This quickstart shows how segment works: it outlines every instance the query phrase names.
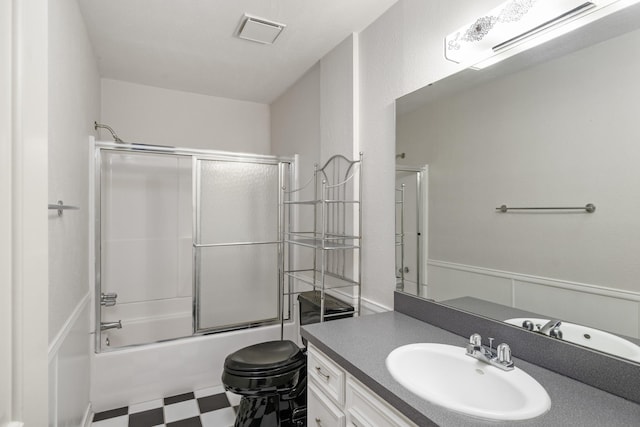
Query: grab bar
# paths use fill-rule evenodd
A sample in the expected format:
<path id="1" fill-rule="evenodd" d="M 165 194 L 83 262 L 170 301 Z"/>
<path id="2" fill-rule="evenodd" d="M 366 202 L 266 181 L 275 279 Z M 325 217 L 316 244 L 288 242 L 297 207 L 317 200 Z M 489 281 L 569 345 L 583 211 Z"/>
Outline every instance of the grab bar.
<path id="1" fill-rule="evenodd" d="M 63 201 L 59 200 L 56 204 L 48 204 L 48 209 L 51 210 L 57 210 L 58 212 L 58 216 L 62 216 L 64 210 L 79 210 L 79 207 L 67 205 L 64 205 Z"/>
<path id="2" fill-rule="evenodd" d="M 502 213 L 506 213 L 510 210 L 583 210 L 587 212 L 587 213 L 591 213 L 595 212 L 596 208 L 595 204 L 590 203 L 582 207 L 509 207 L 505 205 L 501 205 L 500 207 L 496 208 L 496 210 Z"/>

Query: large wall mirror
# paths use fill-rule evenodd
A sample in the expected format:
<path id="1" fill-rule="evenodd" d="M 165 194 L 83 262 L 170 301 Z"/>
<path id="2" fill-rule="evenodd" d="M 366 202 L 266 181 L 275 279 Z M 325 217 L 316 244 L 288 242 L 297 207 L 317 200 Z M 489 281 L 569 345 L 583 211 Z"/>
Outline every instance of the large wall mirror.
<path id="1" fill-rule="evenodd" d="M 636 5 L 483 70 L 465 70 L 397 100 L 397 153 L 405 153 L 396 160 L 399 168 L 428 166 L 424 182 L 429 187 L 421 207 L 428 238 L 423 240 L 420 285 L 404 288 L 420 296 L 518 326 L 640 363 L 640 28 L 640 5 Z M 500 210 L 501 205 L 517 208 L 579 208 L 575 209 L 548 209 Z M 589 203 L 595 206 L 594 213 L 584 208 Z M 405 235 L 405 240 L 419 237 Z"/>

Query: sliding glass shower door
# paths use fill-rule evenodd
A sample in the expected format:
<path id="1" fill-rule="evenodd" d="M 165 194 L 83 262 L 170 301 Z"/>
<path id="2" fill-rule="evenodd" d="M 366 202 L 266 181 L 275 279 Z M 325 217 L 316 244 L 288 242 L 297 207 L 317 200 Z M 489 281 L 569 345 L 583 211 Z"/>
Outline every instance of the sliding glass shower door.
<path id="1" fill-rule="evenodd" d="M 95 310 L 96 352 L 168 340 L 201 333 L 220 332 L 276 322 L 280 319 L 282 254 L 280 188 L 292 168 L 290 160 L 270 156 L 230 153 L 169 147 L 96 143 L 95 160 Z"/>
<path id="2" fill-rule="evenodd" d="M 250 324 L 262 324 L 277 321 L 280 313 L 279 270 L 281 259 L 279 200 L 282 164 L 255 161 L 195 159 L 195 210 L 194 227 L 195 291 L 194 300 L 196 333 L 232 329 Z"/>

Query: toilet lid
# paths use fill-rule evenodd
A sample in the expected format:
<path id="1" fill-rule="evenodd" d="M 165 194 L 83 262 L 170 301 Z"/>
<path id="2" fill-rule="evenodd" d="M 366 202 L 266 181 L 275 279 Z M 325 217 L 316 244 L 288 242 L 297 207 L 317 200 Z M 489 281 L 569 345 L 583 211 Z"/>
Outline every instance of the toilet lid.
<path id="1" fill-rule="evenodd" d="M 258 344 L 243 348 L 227 356 L 224 367 L 226 371 L 238 375 L 272 375 L 281 373 L 292 370 L 297 369 L 305 364 L 305 358 L 304 354 L 296 344 L 291 341 L 286 340 L 284 341 L 271 341 Z"/>

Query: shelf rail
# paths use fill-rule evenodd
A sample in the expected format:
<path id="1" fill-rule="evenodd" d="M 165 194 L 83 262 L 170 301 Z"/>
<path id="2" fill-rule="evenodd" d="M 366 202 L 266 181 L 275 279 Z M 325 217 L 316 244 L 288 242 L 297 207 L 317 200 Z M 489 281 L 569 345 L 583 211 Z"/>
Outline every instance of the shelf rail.
<path id="1" fill-rule="evenodd" d="M 578 207 L 509 207 L 506 205 L 502 205 L 496 208 L 496 211 L 502 213 L 507 213 L 508 211 L 517 210 L 560 210 L 564 211 L 577 210 L 583 210 L 588 213 L 593 213 L 596 211 L 596 207 L 593 203 L 589 203 L 584 206 Z"/>

